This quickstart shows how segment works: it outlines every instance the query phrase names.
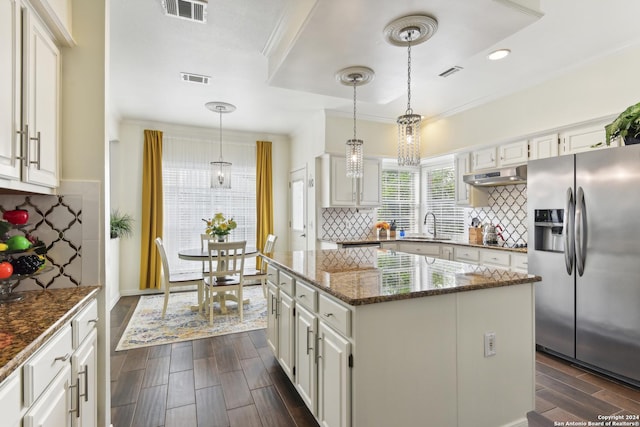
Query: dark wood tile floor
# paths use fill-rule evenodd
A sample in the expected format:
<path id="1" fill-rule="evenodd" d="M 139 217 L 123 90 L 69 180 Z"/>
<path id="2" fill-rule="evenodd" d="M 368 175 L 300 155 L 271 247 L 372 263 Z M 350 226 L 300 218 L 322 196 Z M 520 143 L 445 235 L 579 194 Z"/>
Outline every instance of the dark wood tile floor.
<path id="1" fill-rule="evenodd" d="M 111 371 L 112 423 L 114 427 L 222 426 L 227 427 L 314 427 L 318 426 L 268 348 L 264 330 L 254 331 L 180 343 L 116 352 L 115 348 L 139 298 L 123 296 L 111 312 Z M 536 357 L 536 409 L 528 414 L 529 427 L 553 427 L 555 422 L 580 421 L 597 421 L 598 415 L 640 415 L 640 391 L 607 379 L 549 355 L 538 353 Z"/>

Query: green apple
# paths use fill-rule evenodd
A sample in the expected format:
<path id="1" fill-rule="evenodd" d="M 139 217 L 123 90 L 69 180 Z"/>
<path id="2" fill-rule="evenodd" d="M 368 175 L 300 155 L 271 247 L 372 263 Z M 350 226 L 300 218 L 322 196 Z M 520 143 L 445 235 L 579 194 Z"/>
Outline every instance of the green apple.
<path id="1" fill-rule="evenodd" d="M 20 235 L 16 235 L 9 238 L 6 242 L 9 250 L 25 250 L 30 248 L 32 244 L 26 237 Z"/>

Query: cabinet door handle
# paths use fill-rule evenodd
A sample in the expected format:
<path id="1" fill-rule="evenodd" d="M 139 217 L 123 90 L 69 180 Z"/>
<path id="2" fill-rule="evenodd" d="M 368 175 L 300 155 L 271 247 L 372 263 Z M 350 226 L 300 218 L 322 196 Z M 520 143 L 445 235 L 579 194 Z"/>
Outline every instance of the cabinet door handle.
<path id="1" fill-rule="evenodd" d="M 22 160 L 25 167 L 29 165 L 29 158 L 28 145 L 25 144 L 29 135 L 28 124 L 24 125 L 24 130 L 20 130 L 16 131 L 20 136 L 20 146 L 21 156 L 16 156 L 16 159 Z"/>
<path id="2" fill-rule="evenodd" d="M 63 356 L 56 357 L 54 360 L 55 361 L 60 361 L 64 362 L 68 360 L 70 358 L 70 354 L 68 353 Z"/>
<path id="3" fill-rule="evenodd" d="M 328 318 L 334 315 L 332 314 L 334 313 L 324 313 L 323 315 Z"/>
<path id="4" fill-rule="evenodd" d="M 88 370 L 88 365 L 85 365 L 83 371 L 79 372 L 78 376 L 79 375 L 84 375 L 84 393 L 80 395 L 80 390 L 78 387 L 78 395 L 84 397 L 84 402 L 88 402 L 89 397 Z M 79 417 L 80 408 L 80 404 L 78 407 L 78 415 Z"/>
<path id="5" fill-rule="evenodd" d="M 69 386 L 69 390 L 76 388 L 76 407 L 69 410 L 69 413 L 76 413 L 76 418 L 80 418 L 80 380 L 79 376 L 76 380 L 76 384 L 72 384 Z"/>
<path id="6" fill-rule="evenodd" d="M 35 161 L 29 161 L 26 163 L 31 164 L 35 164 L 37 170 L 40 170 L 41 150 L 41 133 L 39 130 L 36 134 L 36 137 L 29 137 L 30 142 L 31 141 L 36 141 L 36 146 L 37 160 Z"/>
<path id="7" fill-rule="evenodd" d="M 274 295 L 271 295 L 271 314 L 276 316 L 277 318 L 276 303 L 274 301 L 275 298 Z"/>
<path id="8" fill-rule="evenodd" d="M 319 344 L 322 339 L 320 335 L 317 335 L 316 338 L 316 362 L 317 364 L 322 357 L 320 349 Z"/>
<path id="9" fill-rule="evenodd" d="M 97 324 L 97 323 L 99 319 L 100 318 L 94 318 L 96 319 L 91 319 L 87 321 L 88 324 L 95 323 L 93 324 Z"/>
<path id="10" fill-rule="evenodd" d="M 308 325 L 306 328 L 306 342 L 307 340 L 306 349 L 306 354 L 308 355 L 310 350 L 312 350 L 313 349 L 309 346 L 310 342 L 309 338 L 309 334 L 311 331 L 310 327 Z"/>

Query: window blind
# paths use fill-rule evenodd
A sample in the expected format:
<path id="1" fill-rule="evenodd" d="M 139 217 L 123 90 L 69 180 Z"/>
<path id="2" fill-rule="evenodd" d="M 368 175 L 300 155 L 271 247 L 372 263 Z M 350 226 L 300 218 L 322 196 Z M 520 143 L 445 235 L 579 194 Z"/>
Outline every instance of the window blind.
<path id="1" fill-rule="evenodd" d="M 383 168 L 382 173 L 381 181 L 382 203 L 377 212 L 378 221 L 385 221 L 390 223 L 395 219 L 398 232 L 401 228 L 408 232 L 416 232 L 418 223 L 419 207 L 419 175 L 418 171 L 413 170 L 397 168 Z"/>
<path id="2" fill-rule="evenodd" d="M 424 184 L 423 189 L 424 213 L 433 212 L 437 220 L 437 234 L 452 237 L 464 237 L 464 208 L 457 207 L 455 204 L 455 172 L 453 160 L 446 161 L 433 164 L 422 167 L 423 180 Z M 433 231 L 432 219 L 430 217 L 426 226 L 430 233 Z"/>
<path id="3" fill-rule="evenodd" d="M 210 188 L 210 162 L 219 158 L 219 145 L 208 140 L 165 135 L 163 141 L 163 207 L 164 211 L 163 238 L 172 274 L 196 272 L 201 271 L 201 266 L 198 262 L 180 260 L 176 254 L 181 250 L 200 247 L 200 234 L 204 233 L 205 227 L 204 219 L 212 218 L 215 213 L 220 212 L 227 218 L 233 218 L 239 226 L 230 233 L 230 240 L 247 240 L 247 246 L 256 246 L 256 174 L 255 145 L 239 142 L 225 142 L 223 148 L 224 160 L 232 163 L 231 174 L 231 190 Z M 247 258 L 245 265 L 255 265 L 255 258 Z"/>

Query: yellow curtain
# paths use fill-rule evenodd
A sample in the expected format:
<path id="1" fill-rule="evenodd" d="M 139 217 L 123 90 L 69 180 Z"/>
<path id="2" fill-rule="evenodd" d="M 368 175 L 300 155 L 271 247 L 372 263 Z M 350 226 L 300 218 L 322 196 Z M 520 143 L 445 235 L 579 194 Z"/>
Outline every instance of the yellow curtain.
<path id="1" fill-rule="evenodd" d="M 256 168 L 256 209 L 257 227 L 256 244 L 259 250 L 263 248 L 268 234 L 272 234 L 274 229 L 273 222 L 273 200 L 272 177 L 272 143 L 269 141 L 257 141 L 257 152 L 256 157 L 257 161 Z M 260 258 L 257 259 L 257 268 L 260 268 Z"/>
<path id="2" fill-rule="evenodd" d="M 162 237 L 163 214 L 162 181 L 162 142 L 163 132 L 154 130 L 144 130 L 143 167 L 142 194 L 142 219 L 141 230 L 140 289 L 157 288 L 161 287 L 160 273 L 161 269 L 161 260 L 154 243 L 155 237 Z"/>

